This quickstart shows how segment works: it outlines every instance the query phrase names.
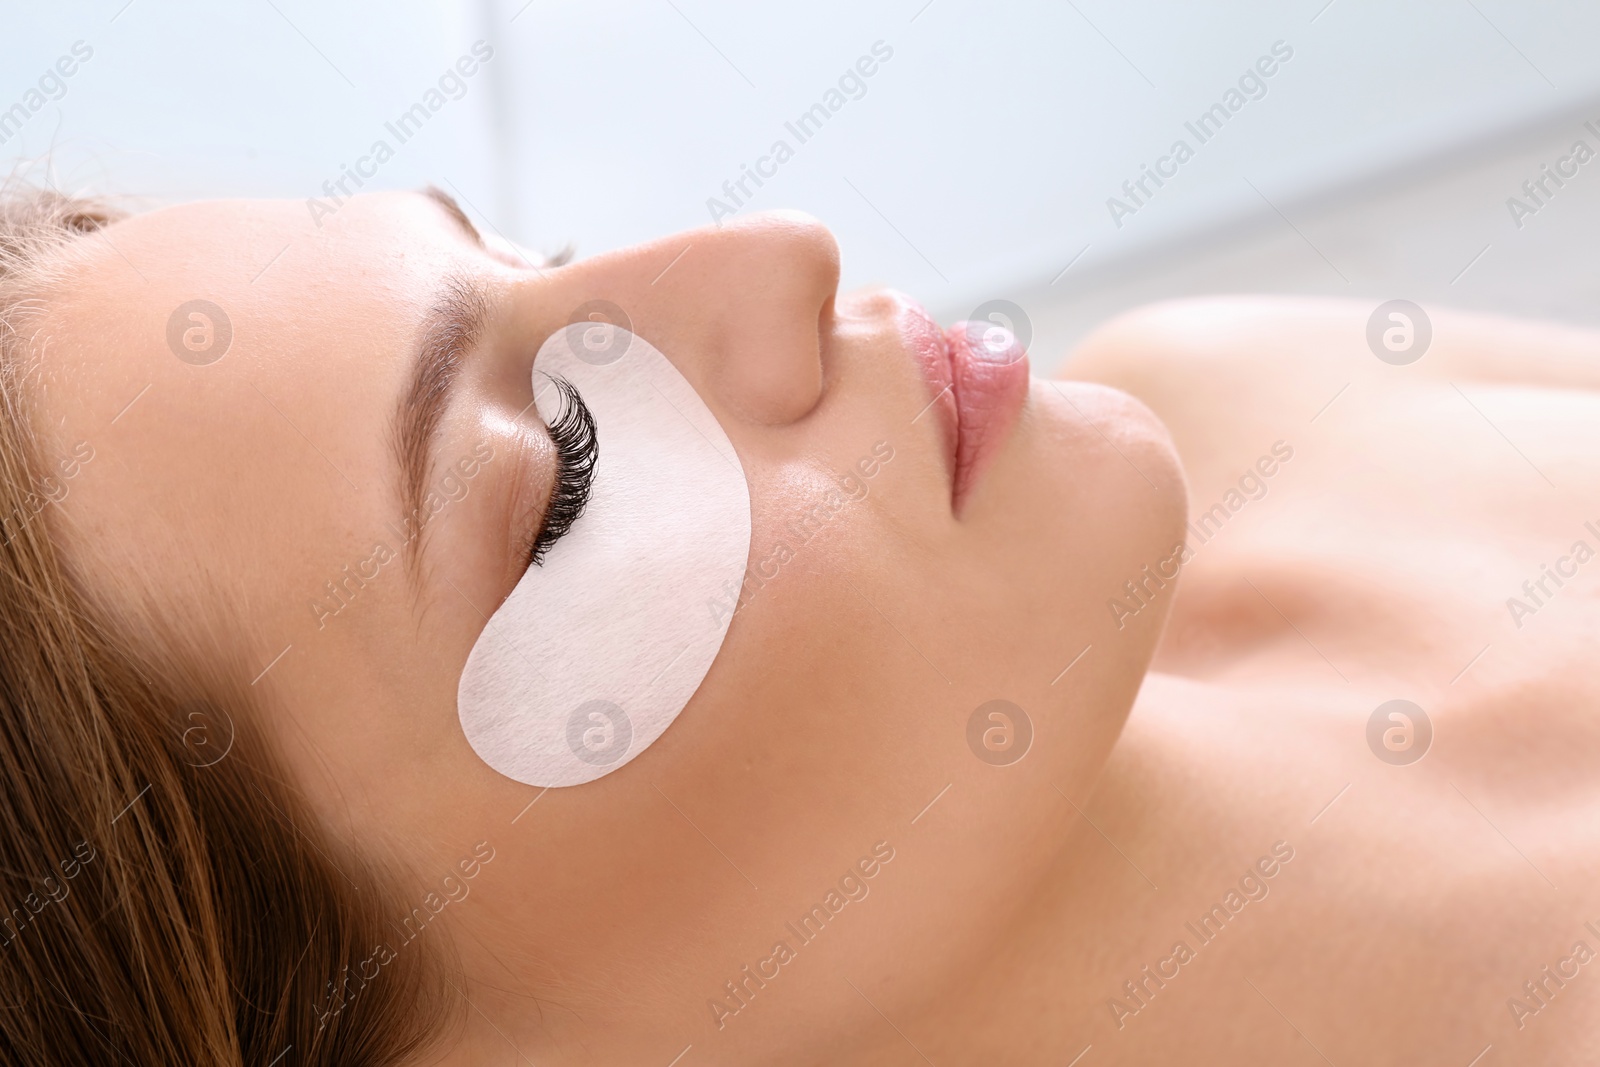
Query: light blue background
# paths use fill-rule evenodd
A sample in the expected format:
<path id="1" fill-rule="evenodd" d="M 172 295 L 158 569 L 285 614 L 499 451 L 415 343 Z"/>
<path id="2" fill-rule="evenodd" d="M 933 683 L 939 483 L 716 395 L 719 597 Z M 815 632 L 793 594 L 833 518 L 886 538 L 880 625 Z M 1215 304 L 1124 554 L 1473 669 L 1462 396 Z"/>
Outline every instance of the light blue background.
<path id="1" fill-rule="evenodd" d="M 61 186 L 140 195 L 151 202 L 226 195 L 308 197 L 352 162 L 478 38 L 491 41 L 497 55 L 374 180 L 398 188 L 432 181 L 456 192 L 480 221 L 532 247 L 596 252 L 710 221 L 707 202 L 880 39 L 895 55 L 752 199 L 747 208 L 798 207 L 820 216 L 841 239 L 847 285 L 879 281 L 907 289 L 949 320 L 994 296 L 1018 300 L 1038 320 L 1036 358 L 1049 364 L 1092 317 L 1165 293 L 1254 288 L 1426 298 L 1583 318 L 1596 286 L 1589 243 L 1600 163 L 1522 232 L 1510 224 L 1504 200 L 1600 115 L 1600 5 L 1554 0 L 1221 0 L 1217 2 L 952 0 L 754 5 L 722 0 L 401 2 L 383 4 L 250 0 L 232 4 L 114 0 L 36 8 L 9 4 L 0 49 L 0 109 L 11 106 L 76 39 L 95 49 L 67 89 L 0 148 L 6 158 L 49 156 Z M 1105 201 L 1281 39 L 1295 56 L 1137 215 L 1113 226 Z"/>

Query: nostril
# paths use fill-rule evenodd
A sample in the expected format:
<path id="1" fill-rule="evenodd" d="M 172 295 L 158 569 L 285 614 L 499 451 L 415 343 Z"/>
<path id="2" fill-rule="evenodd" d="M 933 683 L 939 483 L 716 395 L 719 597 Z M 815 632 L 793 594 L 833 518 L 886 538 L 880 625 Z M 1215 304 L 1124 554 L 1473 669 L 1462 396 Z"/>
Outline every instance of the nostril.
<path id="1" fill-rule="evenodd" d="M 641 276 L 654 316 L 670 324 L 676 349 L 667 355 L 696 371 L 696 380 L 716 398 L 715 408 L 754 425 L 782 425 L 798 420 L 815 408 L 822 394 L 824 337 L 834 332 L 833 308 L 839 275 L 839 250 L 832 233 L 815 218 L 799 211 L 769 211 L 733 219 L 661 242 L 662 263 L 651 262 L 649 276 Z M 682 261 L 664 272 L 675 255 Z"/>
<path id="2" fill-rule="evenodd" d="M 882 321 L 899 313 L 903 306 L 903 299 L 892 290 L 877 288 L 854 291 L 846 295 L 844 299 L 835 304 L 842 318 L 875 321 Z"/>
<path id="3" fill-rule="evenodd" d="M 719 399 L 743 420 L 758 425 L 785 425 L 801 419 L 815 407 L 821 396 L 823 380 L 818 337 L 814 323 L 795 323 L 793 329 L 782 334 L 752 332 L 734 340 L 716 376 L 715 388 Z"/>

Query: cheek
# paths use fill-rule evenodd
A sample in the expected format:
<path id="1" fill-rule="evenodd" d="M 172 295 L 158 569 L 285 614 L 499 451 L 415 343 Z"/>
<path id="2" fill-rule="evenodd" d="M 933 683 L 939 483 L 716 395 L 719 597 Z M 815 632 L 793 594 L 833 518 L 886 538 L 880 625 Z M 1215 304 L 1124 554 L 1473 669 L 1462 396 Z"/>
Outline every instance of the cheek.
<path id="1" fill-rule="evenodd" d="M 782 590 L 808 558 L 840 549 L 838 531 L 849 523 L 860 501 L 847 496 L 834 476 L 820 468 L 790 464 L 764 472 L 751 472 L 752 533 L 749 566 L 746 571 L 740 611 L 748 609 L 756 600 Z"/>
<path id="2" fill-rule="evenodd" d="M 866 499 L 845 499 L 824 471 L 794 466 L 752 471 L 753 530 L 751 555 L 725 648 L 677 728 L 682 758 L 697 764 L 707 790 L 744 788 L 727 769 L 744 765 L 750 752 L 782 751 L 783 780 L 767 775 L 762 788 L 779 809 L 752 817 L 778 819 L 794 804 L 856 822 L 864 795 L 889 808 L 918 800 L 923 782 L 901 793 L 891 766 L 918 778 L 967 771 L 997 766 L 972 749 L 968 722 L 981 703 L 1000 698 L 1020 707 L 1029 749 L 1005 773 L 1070 784 L 1098 773 L 1148 661 L 1176 582 L 1168 581 L 1147 613 L 1118 629 L 1106 604 L 1147 565 L 1167 559 L 1183 530 L 1183 485 L 1165 430 L 1143 406 L 1113 389 L 1044 385 L 958 524 L 929 487 L 915 450 L 906 447 L 870 481 Z M 1064 685 L 1061 673 L 1084 649 L 1093 647 Z"/>
<path id="3" fill-rule="evenodd" d="M 905 631 L 921 627 L 904 619 L 923 610 L 904 595 L 926 584 L 917 575 L 936 560 L 915 545 L 919 538 L 892 520 L 898 470 L 892 462 L 871 481 L 868 497 L 852 500 L 839 490 L 832 471 L 820 465 L 785 464 L 767 467 L 749 463 L 753 531 L 749 564 L 724 646 L 692 702 L 659 744 L 663 756 L 708 805 L 735 805 L 747 816 L 752 834 L 762 825 L 795 828 L 797 810 L 820 833 L 819 843 L 876 833 L 857 806 L 863 794 L 885 762 L 919 765 L 938 760 L 947 745 L 936 731 L 907 729 L 930 699 L 948 699 L 945 680 L 899 638 L 879 608 Z M 759 791 L 752 792 L 748 769 L 755 754 L 782 753 L 777 763 L 763 761 Z M 943 643 L 930 634 L 911 638 L 935 648 Z"/>
<path id="4" fill-rule="evenodd" d="M 942 938 L 953 960 L 979 954 L 1049 870 L 1077 815 L 1056 788 L 1079 801 L 1106 758 L 1148 658 L 1156 627 L 1117 634 L 1101 614 L 1119 576 L 1167 555 L 1182 526 L 1182 485 L 1161 428 L 1140 405 L 1107 390 L 1084 390 L 1070 395 L 1154 480 L 1156 491 L 1068 404 L 1032 404 L 960 523 L 951 519 L 946 478 L 935 459 L 908 439 L 873 479 L 866 499 L 829 507 L 830 470 L 746 457 L 753 509 L 750 563 L 724 646 L 681 716 L 635 763 L 580 790 L 557 790 L 540 803 L 540 856 L 562 856 L 564 874 L 534 878 L 554 914 L 573 899 L 594 900 L 619 942 L 654 959 L 663 937 L 694 940 L 677 955 L 707 960 L 701 986 L 720 988 L 726 959 L 748 960 L 750 947 L 783 935 L 786 908 L 764 902 L 819 899 L 853 858 L 886 840 L 897 854 L 872 880 L 870 897 L 842 912 L 834 949 L 860 970 L 901 957 L 932 935 Z M 974 711 L 1000 698 L 1025 714 L 1033 736 L 1021 758 L 1004 765 L 982 757 L 968 730 Z M 1060 684 L 1052 684 L 1072 657 L 1091 642 L 1095 646 Z M 838 445 L 833 470 L 846 470 L 858 451 Z M 593 967 L 593 953 L 574 952 L 575 968 Z"/>
<path id="5" fill-rule="evenodd" d="M 899 854 L 873 881 L 871 897 L 841 915 L 840 950 L 862 960 L 896 957 L 937 932 L 955 957 L 981 952 L 1018 901 L 1044 878 L 1076 814 L 1052 786 L 1079 800 L 1105 760 L 1150 652 L 1144 635 L 1113 635 L 1101 620 L 1108 576 L 1138 564 L 1182 525 L 1171 499 L 1150 512 L 1147 485 L 1091 430 L 1057 426 L 1052 412 L 1030 415 L 1013 450 L 995 463 L 992 499 L 958 524 L 932 510 L 914 464 L 894 461 L 872 481 L 867 499 L 847 505 L 802 540 L 788 530 L 828 486 L 826 478 L 792 470 L 751 482 L 756 514 L 752 558 L 758 562 L 782 536 L 793 537 L 794 556 L 761 582 L 749 582 L 723 651 L 687 710 L 657 746 L 662 788 L 731 856 L 760 858 L 750 875 L 763 890 L 818 895 L 837 856 L 887 839 Z M 1033 736 L 1021 758 L 1007 765 L 986 760 L 973 746 L 969 724 L 979 707 L 997 698 L 1013 702 L 1026 717 Z M 1050 682 L 1090 642 L 1097 646 L 1059 686 Z M 737 907 L 739 883 L 719 906 Z M 1064 432 L 1078 453 L 1058 449 Z"/>

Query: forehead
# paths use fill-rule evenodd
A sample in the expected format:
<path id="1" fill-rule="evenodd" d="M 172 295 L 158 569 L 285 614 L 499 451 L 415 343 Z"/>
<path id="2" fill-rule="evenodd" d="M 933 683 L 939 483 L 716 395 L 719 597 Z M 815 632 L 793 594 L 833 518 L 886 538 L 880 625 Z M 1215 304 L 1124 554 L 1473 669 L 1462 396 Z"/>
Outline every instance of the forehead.
<path id="1" fill-rule="evenodd" d="M 287 200 L 216 200 L 178 205 L 127 218 L 88 240 L 94 268 L 89 282 L 101 298 L 117 304 L 119 297 L 154 303 L 205 290 L 233 298 L 244 311 L 289 295 L 314 307 L 332 298 L 359 308 L 366 296 L 377 299 L 399 290 L 409 278 L 428 275 L 455 250 L 450 220 L 430 198 L 414 193 L 382 193 L 355 197 L 331 212 L 312 212 L 304 202 Z M 379 283 L 370 291 L 355 284 L 364 280 Z"/>
<path id="2" fill-rule="evenodd" d="M 80 242 L 65 279 L 46 294 L 33 345 L 40 386 L 33 401 L 47 460 L 85 442 L 96 456 L 74 480 L 62 505 L 84 550 L 79 565 L 104 568 L 110 586 L 129 565 L 158 582 L 198 571 L 253 600 L 273 582 L 317 588 L 317 576 L 387 516 L 394 480 L 387 448 L 390 419 L 409 367 L 415 333 L 442 277 L 463 248 L 448 216 L 424 196 L 400 192 L 355 198 L 317 225 L 302 201 L 210 201 L 176 206 L 129 218 Z"/>
<path id="3" fill-rule="evenodd" d="M 132 377 L 180 393 L 218 393 L 297 363 L 310 374 L 338 376 L 357 362 L 373 370 L 370 353 L 406 347 L 443 271 L 459 251 L 446 216 L 429 199 L 406 192 L 359 197 L 315 221 L 303 202 L 240 200 L 189 203 L 134 216 L 86 238 L 74 248 L 68 280 L 44 295 L 45 311 L 38 336 L 48 350 L 40 367 L 58 382 L 67 378 L 66 400 L 78 399 L 89 421 L 114 417 L 121 409 L 103 410 L 116 396 L 100 396 Z"/>

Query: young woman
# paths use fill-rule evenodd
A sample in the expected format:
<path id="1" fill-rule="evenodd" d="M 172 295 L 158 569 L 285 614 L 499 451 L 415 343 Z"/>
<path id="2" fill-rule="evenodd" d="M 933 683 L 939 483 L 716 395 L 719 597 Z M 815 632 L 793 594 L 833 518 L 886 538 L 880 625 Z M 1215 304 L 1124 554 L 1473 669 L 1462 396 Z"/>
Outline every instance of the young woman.
<path id="1" fill-rule="evenodd" d="M 1579 331 L 1434 311 L 1376 323 L 1425 334 L 1369 345 L 1369 304 L 1231 298 L 1166 305 L 1120 318 L 1081 345 L 1058 380 L 1030 379 L 1004 336 L 935 327 L 914 301 L 890 291 L 838 295 L 838 250 L 827 229 L 800 215 L 762 215 L 563 265 L 529 263 L 434 192 L 360 195 L 314 223 L 299 202 L 203 202 L 122 218 L 95 204 L 17 190 L 0 211 L 4 331 L 0 720 L 3 1057 L 13 1063 L 453 1064 L 1584 1063 L 1600 1032 L 1600 872 L 1594 648 L 1600 539 L 1600 338 Z M 728 436 L 749 485 L 752 564 L 711 669 L 671 727 L 625 763 L 585 784 L 541 790 L 492 770 L 465 736 L 457 698 L 465 662 L 498 608 L 566 527 L 554 510 L 575 503 L 571 447 L 533 408 L 533 358 L 547 338 L 597 305 L 615 309 L 684 376 Z"/>

